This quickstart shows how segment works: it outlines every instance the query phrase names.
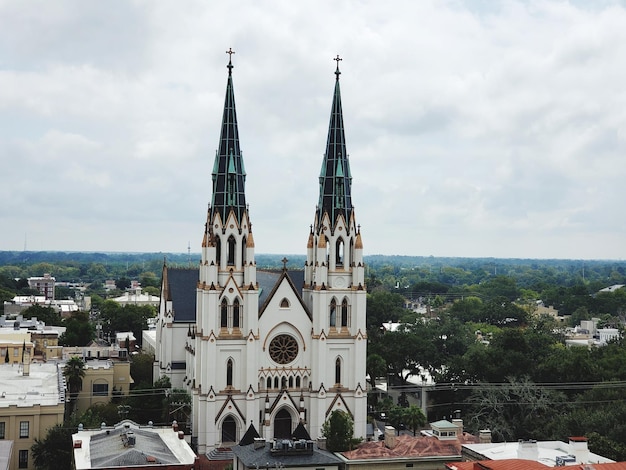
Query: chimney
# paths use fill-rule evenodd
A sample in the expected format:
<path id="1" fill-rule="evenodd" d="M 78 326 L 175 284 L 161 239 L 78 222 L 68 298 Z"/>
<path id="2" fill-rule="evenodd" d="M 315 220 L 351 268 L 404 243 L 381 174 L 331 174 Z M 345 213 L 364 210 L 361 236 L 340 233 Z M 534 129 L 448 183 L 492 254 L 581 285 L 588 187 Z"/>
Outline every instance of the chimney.
<path id="1" fill-rule="evenodd" d="M 176 420 L 175 419 L 172 423 L 172 428 L 174 432 L 178 432 L 178 424 Z"/>
<path id="2" fill-rule="evenodd" d="M 384 438 L 385 446 L 390 449 L 394 449 L 396 445 L 396 431 L 394 427 L 392 426 L 385 426 L 384 434 Z"/>
<path id="3" fill-rule="evenodd" d="M 589 460 L 589 452 L 587 438 L 585 437 L 570 437 L 569 442 L 570 454 L 576 458 L 576 463 L 587 463 Z"/>
<path id="4" fill-rule="evenodd" d="M 178 439 L 182 439 L 180 440 L 184 439 L 184 431 L 178 431 Z"/>
<path id="5" fill-rule="evenodd" d="M 478 437 L 479 443 L 483 444 L 492 442 L 491 437 L 491 432 L 489 429 L 479 430 L 479 435 Z"/>
<path id="6" fill-rule="evenodd" d="M 538 448 L 536 440 L 519 440 L 518 445 L 517 458 L 520 459 L 538 461 Z"/>
<path id="7" fill-rule="evenodd" d="M 458 429 L 457 433 L 457 437 L 462 437 L 464 429 L 464 427 L 463 420 L 459 418 L 456 418 L 452 419 L 452 424 L 456 425 Z"/>

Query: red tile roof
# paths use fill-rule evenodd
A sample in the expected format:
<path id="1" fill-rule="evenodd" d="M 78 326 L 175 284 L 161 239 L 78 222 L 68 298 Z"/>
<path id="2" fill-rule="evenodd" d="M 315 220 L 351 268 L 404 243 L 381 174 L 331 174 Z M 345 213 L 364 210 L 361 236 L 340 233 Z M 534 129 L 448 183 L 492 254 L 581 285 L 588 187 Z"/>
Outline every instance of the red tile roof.
<path id="1" fill-rule="evenodd" d="M 362 444 L 355 450 L 343 452 L 342 455 L 349 460 L 374 459 L 407 458 L 434 457 L 439 456 L 443 457 L 461 455 L 461 445 L 468 443 L 475 443 L 477 439 L 473 436 L 465 433 L 460 439 L 446 440 L 441 440 L 432 436 L 418 436 L 402 435 L 396 436 L 396 446 L 392 449 L 386 447 L 384 441 L 369 441 Z"/>

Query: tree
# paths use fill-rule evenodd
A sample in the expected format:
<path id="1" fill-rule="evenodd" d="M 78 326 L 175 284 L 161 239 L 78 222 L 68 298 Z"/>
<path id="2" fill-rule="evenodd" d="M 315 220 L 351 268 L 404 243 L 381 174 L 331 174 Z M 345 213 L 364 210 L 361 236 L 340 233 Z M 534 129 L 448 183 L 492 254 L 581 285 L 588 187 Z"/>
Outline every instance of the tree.
<path id="1" fill-rule="evenodd" d="M 85 363 L 80 357 L 74 356 L 69 359 L 64 366 L 63 373 L 66 378 L 68 385 L 70 401 L 74 404 L 78 397 L 78 394 L 82 388 L 82 382 L 85 375 Z"/>
<path id="2" fill-rule="evenodd" d="M 425 425 L 427 421 L 426 417 L 423 412 L 421 408 L 416 405 L 411 405 L 404 409 L 404 414 L 403 418 L 404 422 L 407 426 L 412 432 L 415 437 L 417 430 Z"/>
<path id="3" fill-rule="evenodd" d="M 23 318 L 29 319 L 35 317 L 36 317 L 38 321 L 42 321 L 47 325 L 54 325 L 58 326 L 62 324 L 62 319 L 60 314 L 56 310 L 51 307 L 46 307 L 36 304 L 29 307 L 22 311 Z"/>
<path id="4" fill-rule="evenodd" d="M 366 369 L 369 376 L 369 381 L 374 389 L 376 385 L 376 377 L 383 377 L 386 375 L 387 367 L 386 362 L 383 357 L 378 354 L 371 354 L 367 356 L 366 363 Z"/>
<path id="5" fill-rule="evenodd" d="M 334 410 L 331 414 L 328 420 L 323 423 L 322 430 L 322 436 L 326 438 L 326 446 L 329 451 L 334 452 L 340 452 L 349 450 L 362 441 L 361 439 L 353 438 L 353 430 L 354 428 L 352 419 L 349 414 L 340 410 Z"/>
<path id="6" fill-rule="evenodd" d="M 75 312 L 63 321 L 63 325 L 66 327 L 66 331 L 59 337 L 59 344 L 65 346 L 85 346 L 95 338 L 95 330 L 94 325 L 90 320 L 88 312 Z"/>
<path id="7" fill-rule="evenodd" d="M 34 443 L 31 448 L 35 467 L 39 470 L 48 470 L 67 469 L 72 468 L 73 459 L 72 444 L 72 435 L 73 429 L 60 424 L 58 424 L 49 429 L 45 437 L 41 440 L 36 438 Z"/>

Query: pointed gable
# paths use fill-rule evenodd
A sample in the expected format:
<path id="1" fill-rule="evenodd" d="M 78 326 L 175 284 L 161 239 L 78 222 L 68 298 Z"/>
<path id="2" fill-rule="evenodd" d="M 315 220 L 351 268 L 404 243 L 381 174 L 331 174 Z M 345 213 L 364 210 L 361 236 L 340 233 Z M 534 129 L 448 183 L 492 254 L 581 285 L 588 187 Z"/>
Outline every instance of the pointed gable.
<path id="1" fill-rule="evenodd" d="M 246 431 L 246 432 L 240 441 L 238 445 L 243 446 L 253 444 L 255 438 L 259 438 L 260 436 L 252 422 L 251 421 L 250 425 Z"/>

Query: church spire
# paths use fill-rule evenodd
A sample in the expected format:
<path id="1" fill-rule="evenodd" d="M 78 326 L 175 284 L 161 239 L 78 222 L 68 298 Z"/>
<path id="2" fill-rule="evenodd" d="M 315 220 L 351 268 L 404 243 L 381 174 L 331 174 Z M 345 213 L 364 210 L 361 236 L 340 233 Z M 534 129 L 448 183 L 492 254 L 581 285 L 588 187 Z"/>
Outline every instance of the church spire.
<path id="1" fill-rule="evenodd" d="M 328 214 L 332 228 L 336 225 L 338 215 L 342 215 L 348 224 L 352 213 L 351 188 L 351 175 L 345 141 L 339 79 L 340 74 L 339 63 L 342 59 L 338 55 L 334 60 L 338 63 L 335 71 L 336 79 L 329 126 L 326 149 L 319 179 L 320 189 L 317 220 L 321 222 L 324 212 Z"/>
<path id="2" fill-rule="evenodd" d="M 240 148 L 232 76 L 232 53 L 232 48 L 226 52 L 229 56 L 227 85 L 219 147 L 216 153 L 212 176 L 213 186 L 212 190 L 211 219 L 219 212 L 222 222 L 226 220 L 232 209 L 237 220 L 240 224 L 246 209 L 245 192 L 245 179 L 246 175 Z"/>

